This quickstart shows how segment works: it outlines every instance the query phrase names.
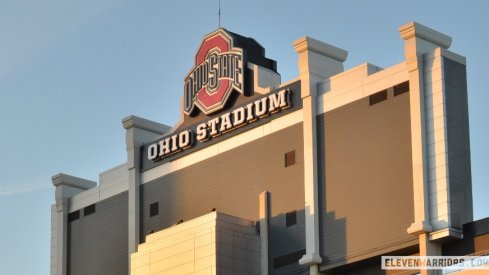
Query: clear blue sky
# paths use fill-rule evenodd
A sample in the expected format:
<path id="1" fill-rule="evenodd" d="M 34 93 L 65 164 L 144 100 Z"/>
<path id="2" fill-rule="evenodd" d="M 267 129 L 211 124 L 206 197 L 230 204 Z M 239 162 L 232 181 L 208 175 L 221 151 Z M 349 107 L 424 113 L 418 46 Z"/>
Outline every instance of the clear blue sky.
<path id="1" fill-rule="evenodd" d="M 50 206 L 54 201 L 54 190 L 50 179 L 52 175 L 61 172 L 97 181 L 99 173 L 124 162 L 126 158 L 124 134 L 120 119 L 132 114 L 170 125 L 178 121 L 183 78 L 192 66 L 195 52 L 203 36 L 217 28 L 217 1 L 127 1 L 122 0 L 46 1 L 0 0 L 0 113 L 1 117 L 0 152 L 0 274 L 48 274 L 50 251 Z M 489 216 L 489 185 L 487 173 L 489 160 L 489 94 L 487 82 L 489 71 L 489 2 L 484 1 L 265 1 L 222 0 L 222 25 L 231 31 L 253 37 L 266 48 L 268 57 L 277 60 L 282 79 L 286 81 L 297 76 L 297 57 L 291 44 L 295 39 L 307 35 L 350 51 L 345 69 L 367 62 L 387 68 L 404 60 L 403 42 L 398 33 L 398 26 L 414 20 L 454 37 L 451 50 L 467 57 L 473 184 L 475 219 Z"/>

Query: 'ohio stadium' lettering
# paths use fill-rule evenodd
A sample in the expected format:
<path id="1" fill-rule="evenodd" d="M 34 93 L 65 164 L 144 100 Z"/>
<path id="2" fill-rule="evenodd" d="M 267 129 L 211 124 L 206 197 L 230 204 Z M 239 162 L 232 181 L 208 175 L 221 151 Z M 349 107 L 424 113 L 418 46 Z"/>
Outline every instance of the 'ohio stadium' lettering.
<path id="1" fill-rule="evenodd" d="M 148 146 L 148 159 L 154 161 L 158 161 L 166 157 L 193 147 L 196 142 L 204 142 L 221 135 L 265 117 L 272 115 L 291 106 L 291 101 L 290 90 L 286 89 L 254 101 L 246 105 L 225 113 L 205 122 L 199 124 L 192 130 L 185 130 L 165 138 Z"/>

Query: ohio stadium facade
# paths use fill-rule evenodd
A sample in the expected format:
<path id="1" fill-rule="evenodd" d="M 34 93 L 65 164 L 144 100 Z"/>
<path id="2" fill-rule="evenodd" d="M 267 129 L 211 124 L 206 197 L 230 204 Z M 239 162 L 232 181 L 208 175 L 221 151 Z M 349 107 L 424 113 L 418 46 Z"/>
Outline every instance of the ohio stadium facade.
<path id="1" fill-rule="evenodd" d="M 451 37 L 414 22 L 400 27 L 399 31 L 404 43 L 404 61 L 384 69 L 366 62 L 345 71 L 343 64 L 347 57 L 347 51 L 306 36 L 292 42 L 298 57 L 298 78 L 282 81 L 274 60 L 267 58 L 263 47 L 255 40 L 221 28 L 205 36 L 197 49 L 194 65 L 183 80 L 181 118 L 177 125 L 169 126 L 134 116 L 123 118 L 122 125 L 126 131 L 127 162 L 100 174 L 98 183 L 65 174 L 57 174 L 51 178 L 56 190 L 55 202 L 52 206 L 51 274 L 328 274 L 413 274 L 438 272 L 422 270 L 381 270 L 381 255 L 453 256 L 478 253 L 489 249 L 489 219 L 473 221 L 466 69 L 466 58 L 450 51 Z"/>

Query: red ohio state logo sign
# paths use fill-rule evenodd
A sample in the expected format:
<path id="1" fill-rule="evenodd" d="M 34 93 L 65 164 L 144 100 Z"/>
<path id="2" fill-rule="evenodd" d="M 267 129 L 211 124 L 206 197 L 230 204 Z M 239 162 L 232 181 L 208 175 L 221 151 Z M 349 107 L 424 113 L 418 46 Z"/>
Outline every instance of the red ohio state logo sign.
<path id="1" fill-rule="evenodd" d="M 207 115 L 223 109 L 233 90 L 243 94 L 243 54 L 242 49 L 233 47 L 233 38 L 223 30 L 221 29 L 205 37 L 195 57 L 195 66 L 186 76 L 184 82 L 184 113 L 190 116 L 196 115 L 195 107 Z"/>

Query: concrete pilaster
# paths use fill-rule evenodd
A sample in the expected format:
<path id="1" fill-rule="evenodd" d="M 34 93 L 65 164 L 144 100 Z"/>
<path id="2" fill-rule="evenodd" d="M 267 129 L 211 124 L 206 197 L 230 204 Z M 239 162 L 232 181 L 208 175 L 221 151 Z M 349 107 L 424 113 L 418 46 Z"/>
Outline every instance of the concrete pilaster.
<path id="1" fill-rule="evenodd" d="M 442 256 L 442 249 L 441 244 L 433 242 L 429 240 L 429 234 L 427 233 L 423 233 L 419 235 L 419 242 L 420 256 Z M 442 274 L 441 270 L 420 270 L 420 274 L 423 275 L 440 275 Z"/>
<path id="2" fill-rule="evenodd" d="M 333 75 L 337 74 L 343 71 L 343 66 L 342 62 L 346 59 L 347 55 L 346 51 L 308 37 L 304 37 L 294 41 L 294 47 L 299 56 L 298 64 L 301 83 L 301 94 L 303 106 L 303 128 L 304 150 L 304 175 L 305 209 L 306 245 L 306 254 L 298 261 L 302 265 L 310 266 L 310 270 L 311 274 L 317 274 L 318 270 L 318 265 L 323 261 L 320 255 L 319 238 L 319 219 L 317 155 L 317 136 L 316 127 L 317 105 L 317 87 L 318 83 Z"/>
<path id="3" fill-rule="evenodd" d="M 56 209 L 56 240 L 55 251 L 53 251 L 56 255 L 55 271 L 50 274 L 63 275 L 67 275 L 67 252 L 68 250 L 67 229 L 68 206 L 68 199 L 74 195 L 94 187 L 98 184 L 94 182 L 64 174 L 58 174 L 52 177 L 52 182 L 56 189 L 55 191 Z"/>
<path id="4" fill-rule="evenodd" d="M 128 249 L 129 265 L 130 263 L 130 255 L 135 252 L 137 252 L 137 248 L 140 242 L 140 186 L 141 182 L 140 175 L 140 148 L 143 143 L 150 141 L 166 133 L 170 130 L 170 127 L 165 125 L 134 116 L 129 116 L 122 120 L 123 126 L 126 130 L 127 167 L 129 176 L 128 203 Z"/>
<path id="5" fill-rule="evenodd" d="M 433 74 L 424 68 L 425 56 L 436 49 L 449 47 L 451 43 L 451 37 L 445 35 L 436 31 L 414 22 L 412 22 L 400 27 L 401 36 L 405 41 L 405 51 L 406 63 L 409 74 L 410 96 L 411 135 L 412 153 L 413 179 L 414 205 L 414 216 L 415 220 L 407 230 L 411 234 L 419 235 L 419 248 L 420 256 L 442 256 L 441 245 L 429 240 L 429 235 L 434 229 L 431 223 L 430 210 L 430 195 L 428 169 L 429 164 L 428 160 L 427 125 L 426 110 L 431 106 L 426 106 L 426 99 L 428 91 L 426 89 L 426 82 L 432 82 L 427 76 Z M 421 274 L 425 275 L 440 274 L 438 270 L 421 270 Z"/>
<path id="6" fill-rule="evenodd" d="M 269 226 L 270 204 L 269 195 L 270 195 L 268 191 L 265 191 L 259 194 L 259 206 L 260 204 L 259 213 L 260 239 L 260 247 L 261 245 L 260 254 L 260 265 L 261 273 L 259 274 L 265 275 L 269 275 L 269 259 L 268 261 L 269 255 Z"/>
<path id="7" fill-rule="evenodd" d="M 415 22 L 412 22 L 405 25 L 401 26 L 399 30 L 402 38 L 405 40 L 405 50 L 406 64 L 409 74 L 410 96 L 411 135 L 412 153 L 413 181 L 414 203 L 414 223 L 407 229 L 408 233 L 417 235 L 433 231 L 430 221 L 428 176 L 427 149 L 427 140 L 425 96 L 425 73 L 423 65 L 423 56 L 439 47 L 448 48 L 451 43 L 451 37 L 438 32 Z"/>

